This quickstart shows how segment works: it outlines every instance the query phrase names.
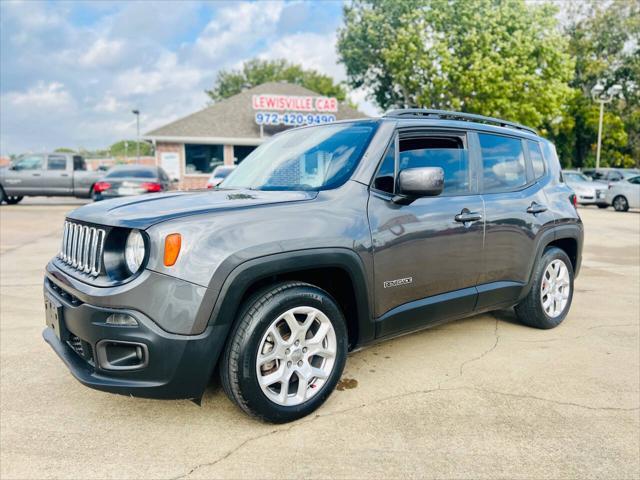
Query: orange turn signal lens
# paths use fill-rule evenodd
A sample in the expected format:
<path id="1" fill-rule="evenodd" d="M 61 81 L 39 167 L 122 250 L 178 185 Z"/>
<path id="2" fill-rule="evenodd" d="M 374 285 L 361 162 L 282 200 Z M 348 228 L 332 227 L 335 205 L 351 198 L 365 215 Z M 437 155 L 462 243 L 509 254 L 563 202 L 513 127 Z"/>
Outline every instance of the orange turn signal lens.
<path id="1" fill-rule="evenodd" d="M 181 246 L 181 235 L 177 233 L 167 235 L 165 239 L 164 258 L 164 266 L 173 266 L 176 262 L 180 252 Z"/>

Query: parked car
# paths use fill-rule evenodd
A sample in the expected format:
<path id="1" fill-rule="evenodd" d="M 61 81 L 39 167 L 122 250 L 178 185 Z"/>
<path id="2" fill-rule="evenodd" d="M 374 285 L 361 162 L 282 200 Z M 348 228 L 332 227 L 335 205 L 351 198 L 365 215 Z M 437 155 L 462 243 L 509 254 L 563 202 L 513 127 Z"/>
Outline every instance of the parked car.
<path id="1" fill-rule="evenodd" d="M 217 187 L 235 168 L 235 166 L 217 166 L 213 171 L 207 183 L 207 188 L 210 189 Z"/>
<path id="2" fill-rule="evenodd" d="M 166 173 L 161 167 L 137 165 L 121 165 L 111 168 L 95 185 L 93 191 L 93 199 L 96 201 L 126 196 L 139 195 L 147 193 L 154 193 L 167 191 L 172 188 L 172 182 Z"/>
<path id="3" fill-rule="evenodd" d="M 86 205 L 67 214 L 60 253 L 47 264 L 44 285 L 47 326 L 42 335 L 81 383 L 100 390 L 135 396 L 200 399 L 215 369 L 227 394 L 243 411 L 272 422 L 287 422 L 311 413 L 329 397 L 341 376 L 349 350 L 447 321 L 513 306 L 520 322 L 543 330 L 557 326 L 566 318 L 572 301 L 574 277 L 579 273 L 584 232 L 571 189 L 563 180 L 554 146 L 527 127 L 489 117 L 432 110 L 399 110 L 378 119 L 364 119 L 298 128 L 275 135 L 253 152 L 215 190 L 171 193 Z"/>
<path id="4" fill-rule="evenodd" d="M 603 183 L 610 183 L 619 181 L 625 178 L 640 175 L 640 170 L 634 169 L 612 168 L 589 168 L 582 171 L 585 175 L 596 181 Z"/>
<path id="5" fill-rule="evenodd" d="M 74 196 L 80 198 L 87 198 L 91 196 L 94 184 L 104 173 L 87 171 L 86 163 L 83 157 L 79 155 L 66 153 L 43 153 L 41 154 L 30 154 L 21 156 L 8 167 L 0 168 L 0 203 L 17 204 L 26 196 Z"/>
<path id="6" fill-rule="evenodd" d="M 640 175 L 626 178 L 618 182 L 610 184 L 606 194 L 607 203 L 612 205 L 616 211 L 626 211 L 630 208 L 640 208 Z"/>
<path id="7" fill-rule="evenodd" d="M 583 205 L 596 205 L 600 208 L 607 208 L 608 204 L 605 198 L 607 187 L 599 182 L 595 182 L 589 177 L 578 171 L 572 170 L 562 170 L 563 180 L 569 185 L 576 194 L 577 198 L 577 203 Z"/>

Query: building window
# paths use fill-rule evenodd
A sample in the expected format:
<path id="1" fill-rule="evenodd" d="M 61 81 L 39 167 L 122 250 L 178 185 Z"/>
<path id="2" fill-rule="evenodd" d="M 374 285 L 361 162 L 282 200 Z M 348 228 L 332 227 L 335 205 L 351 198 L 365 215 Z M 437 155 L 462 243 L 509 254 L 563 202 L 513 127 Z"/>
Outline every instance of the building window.
<path id="1" fill-rule="evenodd" d="M 234 163 L 237 165 L 241 163 L 251 152 L 257 148 L 256 146 L 243 146 L 236 145 L 234 148 Z"/>
<path id="2" fill-rule="evenodd" d="M 209 145 L 185 144 L 185 153 L 186 161 L 185 174 L 206 174 L 210 173 L 218 166 L 223 164 L 223 145 Z"/>

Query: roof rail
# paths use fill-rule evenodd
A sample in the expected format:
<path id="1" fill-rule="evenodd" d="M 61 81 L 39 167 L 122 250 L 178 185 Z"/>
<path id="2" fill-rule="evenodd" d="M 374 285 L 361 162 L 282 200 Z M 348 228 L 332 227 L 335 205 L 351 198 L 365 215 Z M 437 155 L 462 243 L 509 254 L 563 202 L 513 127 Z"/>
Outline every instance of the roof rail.
<path id="1" fill-rule="evenodd" d="M 408 109 L 400 109 L 392 110 L 384 114 L 383 117 L 391 118 L 418 117 L 426 117 L 444 119 L 471 121 L 497 125 L 499 126 L 513 128 L 526 131 L 538 135 L 538 132 L 534 129 L 514 122 L 506 121 L 501 119 L 474 114 L 460 112 L 431 109 L 410 108 Z"/>

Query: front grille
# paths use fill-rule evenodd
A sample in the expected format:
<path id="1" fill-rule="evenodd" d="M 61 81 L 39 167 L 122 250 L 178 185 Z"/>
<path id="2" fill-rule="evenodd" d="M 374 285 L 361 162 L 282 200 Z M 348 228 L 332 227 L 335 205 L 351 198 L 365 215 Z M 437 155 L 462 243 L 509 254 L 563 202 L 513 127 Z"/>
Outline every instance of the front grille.
<path id="1" fill-rule="evenodd" d="M 77 270 L 95 277 L 99 275 L 102 269 L 102 260 L 106 231 L 100 228 L 87 226 L 76 223 L 65 221 L 63 234 L 62 247 L 58 256 L 66 263 Z"/>

